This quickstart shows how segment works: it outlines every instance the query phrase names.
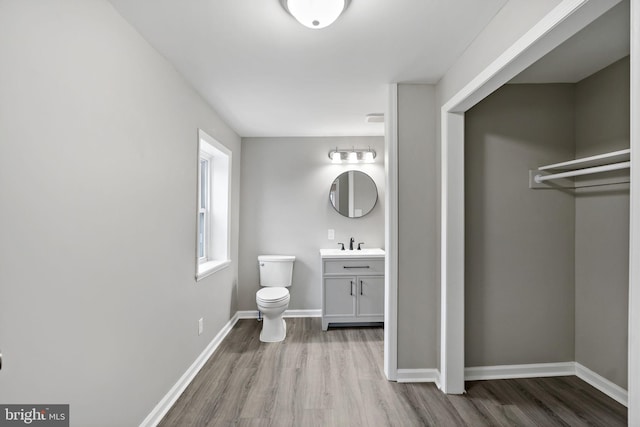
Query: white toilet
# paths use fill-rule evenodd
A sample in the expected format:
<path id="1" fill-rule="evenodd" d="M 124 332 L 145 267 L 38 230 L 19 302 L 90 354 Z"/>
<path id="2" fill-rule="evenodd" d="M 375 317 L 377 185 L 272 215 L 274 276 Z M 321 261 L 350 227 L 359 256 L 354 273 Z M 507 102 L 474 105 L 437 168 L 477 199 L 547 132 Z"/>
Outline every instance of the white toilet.
<path id="1" fill-rule="evenodd" d="M 287 309 L 290 299 L 288 288 L 292 283 L 292 273 L 295 256 L 277 255 L 262 255 L 258 256 L 260 283 L 261 288 L 256 294 L 256 301 L 258 309 L 262 314 L 263 318 L 263 326 L 260 335 L 261 342 L 278 342 L 283 341 L 286 335 L 286 324 L 283 318 L 283 312 Z"/>

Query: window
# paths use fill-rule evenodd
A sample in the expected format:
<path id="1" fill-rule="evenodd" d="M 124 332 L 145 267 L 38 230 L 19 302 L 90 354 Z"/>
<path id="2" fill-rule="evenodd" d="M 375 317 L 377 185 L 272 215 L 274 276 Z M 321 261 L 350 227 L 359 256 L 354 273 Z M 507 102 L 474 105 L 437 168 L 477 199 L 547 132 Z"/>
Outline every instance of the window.
<path id="1" fill-rule="evenodd" d="M 229 232 L 229 220 L 231 169 L 231 151 L 200 129 L 199 134 L 197 234 L 197 243 L 196 247 L 197 269 L 196 279 L 199 280 L 217 271 L 230 265 Z"/>

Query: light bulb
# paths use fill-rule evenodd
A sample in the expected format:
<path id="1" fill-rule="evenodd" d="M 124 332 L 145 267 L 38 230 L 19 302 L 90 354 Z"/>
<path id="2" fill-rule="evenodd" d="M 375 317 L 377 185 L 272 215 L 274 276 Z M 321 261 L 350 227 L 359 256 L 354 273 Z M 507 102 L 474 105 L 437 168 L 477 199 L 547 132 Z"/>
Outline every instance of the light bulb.
<path id="1" fill-rule="evenodd" d="M 357 163 L 358 161 L 357 153 L 355 151 L 351 151 L 350 153 L 349 151 L 348 157 L 347 159 L 348 163 Z"/>
<path id="2" fill-rule="evenodd" d="M 374 156 L 372 151 L 367 151 L 363 153 L 363 159 L 365 163 L 374 163 Z"/>
<path id="3" fill-rule="evenodd" d="M 338 18 L 345 8 L 345 0 L 287 0 L 287 7 L 292 16 L 303 25 L 312 29 L 320 29 L 329 26 Z"/>
<path id="4" fill-rule="evenodd" d="M 332 153 L 331 156 L 332 163 L 337 164 L 338 164 L 342 163 L 341 154 L 340 152 L 336 151 Z"/>

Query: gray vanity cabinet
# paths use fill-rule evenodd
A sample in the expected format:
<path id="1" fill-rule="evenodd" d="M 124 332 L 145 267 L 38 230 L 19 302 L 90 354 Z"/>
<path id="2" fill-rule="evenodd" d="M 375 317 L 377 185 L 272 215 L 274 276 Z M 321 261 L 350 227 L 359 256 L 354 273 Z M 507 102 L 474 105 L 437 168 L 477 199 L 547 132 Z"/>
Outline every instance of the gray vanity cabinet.
<path id="1" fill-rule="evenodd" d="M 384 258 L 377 257 L 369 258 L 352 255 L 347 258 L 322 258 L 322 330 L 327 330 L 330 323 L 349 323 L 384 322 Z"/>
<path id="2" fill-rule="evenodd" d="M 354 290 L 354 283 L 358 280 L 354 277 L 328 277 L 324 278 L 323 307 L 323 319 L 334 317 L 354 317 L 356 314 L 356 300 Z M 323 320 L 323 330 L 326 330 L 328 325 Z"/>
<path id="3" fill-rule="evenodd" d="M 357 285 L 359 285 L 359 291 L 357 297 L 356 312 L 356 316 L 360 318 L 367 316 L 376 316 L 380 318 L 380 320 L 371 320 L 374 321 L 384 321 L 384 276 L 378 276 L 369 277 L 365 276 L 361 276 L 357 278 Z"/>

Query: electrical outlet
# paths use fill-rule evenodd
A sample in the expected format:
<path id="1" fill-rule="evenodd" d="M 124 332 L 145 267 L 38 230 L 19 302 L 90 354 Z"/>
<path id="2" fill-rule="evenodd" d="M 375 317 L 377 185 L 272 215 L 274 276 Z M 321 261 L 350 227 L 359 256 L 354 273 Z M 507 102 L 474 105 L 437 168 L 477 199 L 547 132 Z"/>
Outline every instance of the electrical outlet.
<path id="1" fill-rule="evenodd" d="M 335 230 L 333 229 L 328 229 L 328 240 L 334 240 L 335 238 Z"/>
<path id="2" fill-rule="evenodd" d="M 203 332 L 204 326 L 203 322 L 203 318 L 200 318 L 198 321 L 198 335 L 201 335 Z"/>

